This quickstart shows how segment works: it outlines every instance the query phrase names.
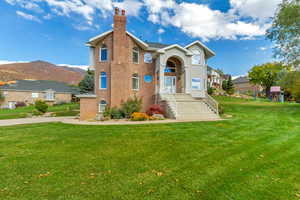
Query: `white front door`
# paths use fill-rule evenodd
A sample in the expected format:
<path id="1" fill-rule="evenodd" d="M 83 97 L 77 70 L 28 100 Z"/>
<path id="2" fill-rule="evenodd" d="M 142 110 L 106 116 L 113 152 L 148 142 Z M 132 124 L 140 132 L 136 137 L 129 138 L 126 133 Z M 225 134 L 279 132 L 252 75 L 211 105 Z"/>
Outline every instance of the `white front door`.
<path id="1" fill-rule="evenodd" d="M 171 94 L 177 93 L 176 92 L 176 76 L 165 76 L 164 79 L 165 92 Z"/>

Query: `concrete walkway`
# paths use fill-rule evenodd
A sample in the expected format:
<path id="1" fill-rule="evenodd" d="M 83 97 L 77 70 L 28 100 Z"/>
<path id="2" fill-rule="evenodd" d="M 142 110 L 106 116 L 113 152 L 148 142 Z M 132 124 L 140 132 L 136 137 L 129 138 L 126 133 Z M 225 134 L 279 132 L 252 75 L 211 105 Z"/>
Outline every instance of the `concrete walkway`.
<path id="1" fill-rule="evenodd" d="M 57 122 L 63 122 L 65 120 L 69 120 L 75 118 L 73 117 L 35 117 L 33 118 L 22 118 L 16 119 L 0 120 L 0 126 L 8 126 L 24 124 L 31 124 L 40 123 Z"/>
<path id="2" fill-rule="evenodd" d="M 122 119 L 123 120 L 118 120 L 102 121 L 104 122 L 98 121 L 78 121 L 80 120 L 73 118 L 75 117 L 38 117 L 34 118 L 22 118 L 18 119 L 0 120 L 0 126 L 8 126 L 26 124 L 44 123 L 55 122 L 60 122 L 68 124 L 85 125 L 127 125 L 148 124 L 152 124 L 167 123 L 171 123 L 199 121 L 215 121 L 224 120 L 222 119 L 214 119 L 194 120 L 190 120 L 186 121 L 182 120 L 167 119 L 165 120 L 145 121 L 129 121 Z"/>

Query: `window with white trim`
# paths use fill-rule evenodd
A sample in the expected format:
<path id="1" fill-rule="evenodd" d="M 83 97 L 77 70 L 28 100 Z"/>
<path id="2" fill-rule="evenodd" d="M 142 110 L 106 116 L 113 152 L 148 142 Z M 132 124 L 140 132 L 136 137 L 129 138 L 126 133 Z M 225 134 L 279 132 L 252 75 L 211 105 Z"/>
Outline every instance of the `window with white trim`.
<path id="1" fill-rule="evenodd" d="M 101 72 L 99 78 L 99 89 L 107 89 L 107 76 L 106 72 Z"/>
<path id="2" fill-rule="evenodd" d="M 38 98 L 39 94 L 38 96 L 38 93 L 34 93 L 33 91 L 32 96 L 32 98 Z"/>
<path id="3" fill-rule="evenodd" d="M 101 100 L 99 104 L 99 112 L 102 113 L 105 111 L 107 104 L 105 100 Z"/>
<path id="4" fill-rule="evenodd" d="M 53 101 L 55 99 L 55 95 L 54 91 L 48 90 L 50 91 L 46 91 L 45 96 L 45 100 L 49 101 Z"/>
<path id="5" fill-rule="evenodd" d="M 193 53 L 192 60 L 192 64 L 201 64 L 201 54 L 199 50 L 194 50 L 192 51 Z"/>
<path id="6" fill-rule="evenodd" d="M 138 74 L 133 74 L 132 79 L 132 89 L 135 90 L 139 90 L 139 78 Z"/>
<path id="7" fill-rule="evenodd" d="M 139 51 L 138 47 L 134 47 L 132 50 L 132 62 L 138 64 L 139 62 Z"/>
<path id="8" fill-rule="evenodd" d="M 100 61 L 104 62 L 108 60 L 108 49 L 106 45 L 104 43 L 101 47 L 99 53 L 100 51 L 99 59 Z"/>
<path id="9" fill-rule="evenodd" d="M 196 77 L 192 78 L 192 90 L 201 90 L 201 79 L 199 78 L 194 78 Z"/>

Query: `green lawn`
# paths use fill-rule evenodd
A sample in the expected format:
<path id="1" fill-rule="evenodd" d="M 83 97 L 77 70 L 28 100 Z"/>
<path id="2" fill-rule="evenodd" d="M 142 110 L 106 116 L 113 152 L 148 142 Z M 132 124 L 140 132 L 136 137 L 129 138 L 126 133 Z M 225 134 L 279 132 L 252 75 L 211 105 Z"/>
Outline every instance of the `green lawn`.
<path id="1" fill-rule="evenodd" d="M 90 126 L 70 125 L 57 123 L 15 126 L 0 128 L 0 199 L 38 199 L 66 199 L 70 200 L 105 199 L 177 199 L 182 200 L 187 199 L 258 200 L 256 199 L 287 200 L 300 198 L 300 105 L 294 104 L 278 104 L 263 102 L 245 101 L 227 98 L 218 98 L 225 109 L 225 113 L 234 116 L 226 121 L 147 125 L 99 126 Z"/>
<path id="2" fill-rule="evenodd" d="M 10 119 L 23 118 L 27 117 L 27 113 L 33 113 L 31 112 L 35 109 L 34 106 L 29 106 L 25 107 L 21 107 L 16 109 L 9 110 L 11 109 L 0 109 L 0 120 L 5 119 Z M 49 112 L 53 112 L 57 113 L 58 116 L 73 116 L 78 114 L 79 112 L 73 110 L 79 110 L 79 104 L 77 103 L 66 103 L 68 104 L 64 104 L 55 106 L 49 106 L 48 111 Z"/>

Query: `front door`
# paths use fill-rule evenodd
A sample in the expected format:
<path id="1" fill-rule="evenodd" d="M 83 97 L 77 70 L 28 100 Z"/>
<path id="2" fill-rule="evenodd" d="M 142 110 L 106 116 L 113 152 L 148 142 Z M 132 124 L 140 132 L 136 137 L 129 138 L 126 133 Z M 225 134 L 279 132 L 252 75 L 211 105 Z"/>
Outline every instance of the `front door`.
<path id="1" fill-rule="evenodd" d="M 172 94 L 176 93 L 176 76 L 165 76 L 164 83 L 165 85 L 165 89 L 166 93 Z"/>

